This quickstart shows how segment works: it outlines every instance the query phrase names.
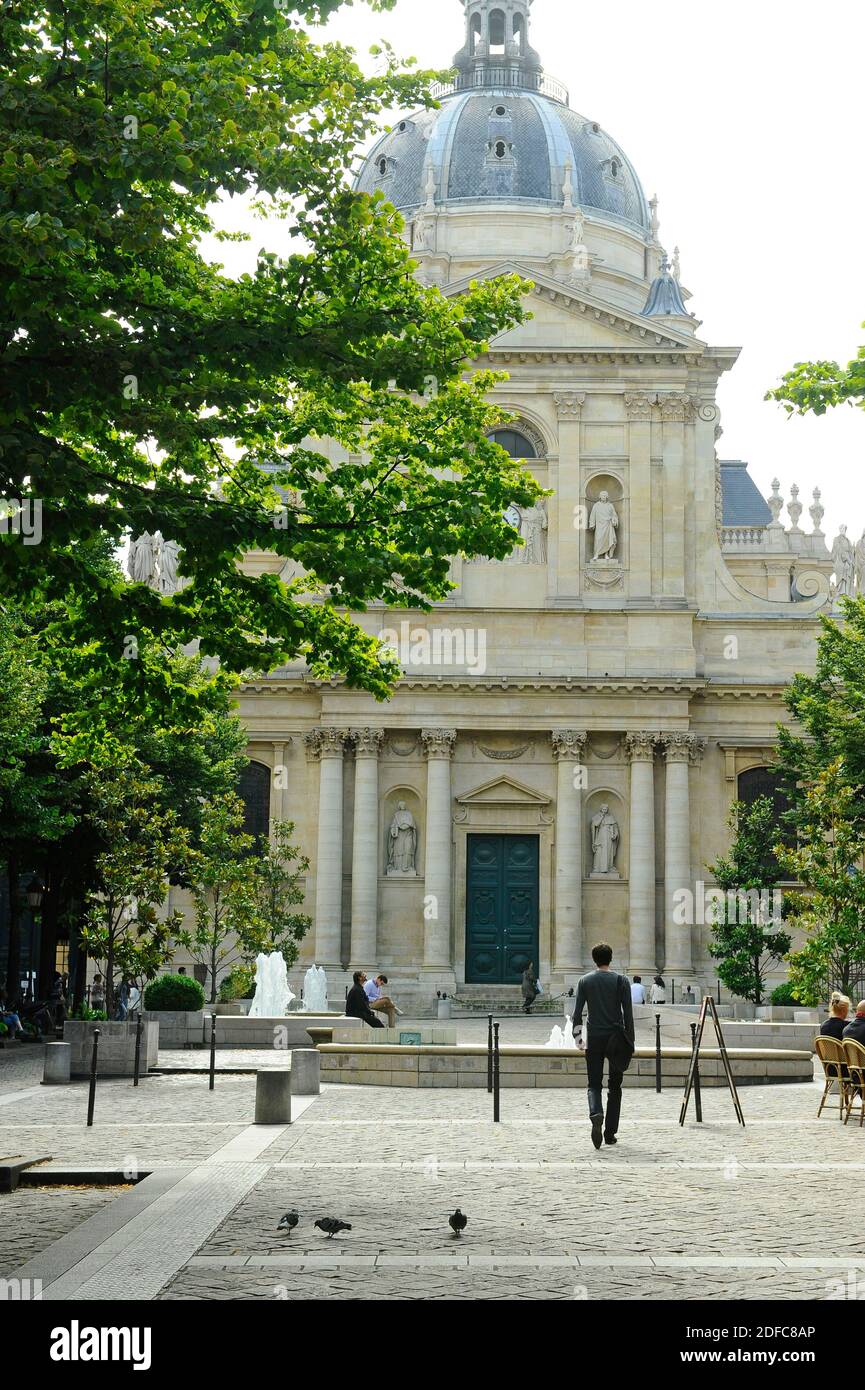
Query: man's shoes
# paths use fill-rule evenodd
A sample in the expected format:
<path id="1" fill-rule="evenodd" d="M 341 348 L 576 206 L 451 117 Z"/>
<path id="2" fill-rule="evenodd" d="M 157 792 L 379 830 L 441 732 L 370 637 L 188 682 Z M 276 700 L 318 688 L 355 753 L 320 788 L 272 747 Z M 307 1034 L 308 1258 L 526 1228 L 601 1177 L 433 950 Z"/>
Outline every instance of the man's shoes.
<path id="1" fill-rule="evenodd" d="M 603 1114 L 598 1114 L 590 1116 L 591 1122 L 591 1134 L 592 1142 L 596 1150 L 600 1150 L 602 1143 Z"/>
<path id="2" fill-rule="evenodd" d="M 617 1144 L 617 1138 L 615 1135 L 611 1135 L 605 1134 L 604 1139 L 605 1143 L 609 1146 L 613 1146 Z"/>

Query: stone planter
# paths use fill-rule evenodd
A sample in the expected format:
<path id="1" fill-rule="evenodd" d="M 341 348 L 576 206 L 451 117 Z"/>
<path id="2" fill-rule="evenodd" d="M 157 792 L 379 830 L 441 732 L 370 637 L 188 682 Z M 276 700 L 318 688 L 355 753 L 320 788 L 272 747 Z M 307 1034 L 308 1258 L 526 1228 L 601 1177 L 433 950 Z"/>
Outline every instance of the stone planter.
<path id="1" fill-rule="evenodd" d="M 243 1016 L 248 1016 L 252 1001 L 251 999 L 244 999 L 218 1003 L 213 1007 L 213 1011 L 218 1016 L 234 1017 Z"/>
<path id="2" fill-rule="evenodd" d="M 193 1011 L 143 1011 L 143 1017 L 146 1022 L 152 1022 L 159 1025 L 159 1047 L 164 1050 L 173 1049 L 182 1049 L 188 1046 L 202 1043 L 204 1014 L 203 1010 Z"/>
<path id="3" fill-rule="evenodd" d="M 64 1024 L 63 1042 L 71 1044 L 70 1070 L 72 1077 L 90 1075 L 94 1031 L 98 1028 L 100 1032 L 97 1066 L 97 1074 L 101 1076 L 119 1075 L 130 1076 L 134 1073 L 136 1026 L 135 1020 L 120 1022 L 88 1022 L 68 1019 Z M 157 1022 L 145 1021 L 142 1028 L 140 1068 L 142 1075 L 158 1062 L 159 1026 Z"/>

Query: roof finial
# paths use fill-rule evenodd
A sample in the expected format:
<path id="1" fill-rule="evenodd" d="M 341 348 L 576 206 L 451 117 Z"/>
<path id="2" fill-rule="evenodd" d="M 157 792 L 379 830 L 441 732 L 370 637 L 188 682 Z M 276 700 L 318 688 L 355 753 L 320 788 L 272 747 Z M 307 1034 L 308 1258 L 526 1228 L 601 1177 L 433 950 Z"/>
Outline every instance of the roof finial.
<path id="1" fill-rule="evenodd" d="M 671 269 L 673 277 L 681 284 L 681 274 L 680 247 L 675 246 Z"/>
<path id="2" fill-rule="evenodd" d="M 565 210 L 571 210 L 574 208 L 573 195 L 573 164 L 569 158 L 565 163 L 564 169 L 563 190 L 563 206 Z"/>
<path id="3" fill-rule="evenodd" d="M 434 165 L 430 163 L 425 187 L 426 197 L 426 210 L 435 211 L 436 179 Z"/>
<path id="4" fill-rule="evenodd" d="M 653 241 L 657 243 L 660 226 L 658 211 L 659 201 L 656 193 L 649 203 L 651 215 L 651 233 Z"/>

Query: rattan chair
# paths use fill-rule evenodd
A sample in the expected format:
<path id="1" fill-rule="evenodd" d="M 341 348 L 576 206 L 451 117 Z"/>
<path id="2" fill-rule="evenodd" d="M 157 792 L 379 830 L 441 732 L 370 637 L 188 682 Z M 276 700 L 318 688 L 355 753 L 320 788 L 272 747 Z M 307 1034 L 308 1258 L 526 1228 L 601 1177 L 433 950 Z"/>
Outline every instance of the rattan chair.
<path id="1" fill-rule="evenodd" d="M 845 1039 L 842 1044 L 844 1051 L 848 1073 L 847 1084 L 847 1097 L 845 1125 L 848 1121 L 856 1098 L 860 1100 L 860 1117 L 859 1126 L 862 1127 L 865 1116 L 865 1047 L 852 1039 Z"/>
<path id="2" fill-rule="evenodd" d="M 815 1039 L 815 1050 L 823 1066 L 825 1081 L 823 1094 L 818 1112 L 819 1119 L 833 1085 L 837 1085 L 839 1096 L 839 1119 L 843 1121 L 847 1102 L 848 1082 L 848 1066 L 843 1044 L 835 1038 L 819 1034 Z"/>

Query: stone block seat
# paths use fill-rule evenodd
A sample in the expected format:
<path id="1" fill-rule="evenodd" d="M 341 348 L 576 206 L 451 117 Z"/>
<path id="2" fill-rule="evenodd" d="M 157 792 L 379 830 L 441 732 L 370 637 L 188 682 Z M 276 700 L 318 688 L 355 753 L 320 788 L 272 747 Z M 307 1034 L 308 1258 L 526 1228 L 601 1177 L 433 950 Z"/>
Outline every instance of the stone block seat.
<path id="1" fill-rule="evenodd" d="M 485 1087 L 487 1083 L 487 1048 L 476 1045 L 446 1046 L 433 1045 L 405 1046 L 364 1043 L 332 1043 L 319 1047 L 322 1083 L 448 1088 Z M 541 1046 L 500 1048 L 500 1075 L 502 1088 L 584 1087 L 587 1081 L 585 1055 L 570 1049 L 553 1049 Z M 809 1082 L 813 1080 L 812 1052 L 733 1048 L 727 1050 L 737 1086 Z M 692 1052 L 687 1048 L 665 1048 L 662 1052 L 663 1085 L 675 1089 L 684 1088 Z M 625 1075 L 625 1087 L 655 1087 L 655 1049 L 637 1048 L 629 1071 Z M 703 1088 L 727 1086 L 719 1049 L 707 1048 L 700 1052 L 700 1075 Z"/>
<path id="2" fill-rule="evenodd" d="M 309 1028 L 329 1028 L 336 1025 L 348 1030 L 350 1035 L 364 1028 L 362 1020 L 349 1018 L 338 1013 L 318 1014 L 293 1013 L 282 1017 L 221 1016 L 216 1019 L 217 1049 L 242 1048 L 254 1050 L 308 1048 L 312 1045 Z M 207 1035 L 209 1041 L 210 1031 L 208 1026 Z"/>

